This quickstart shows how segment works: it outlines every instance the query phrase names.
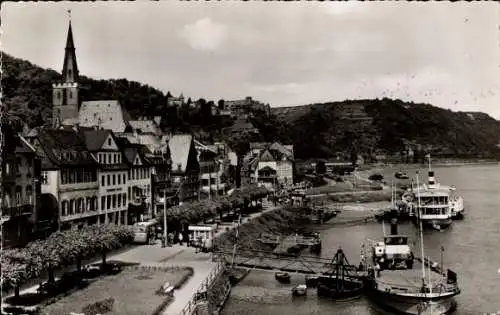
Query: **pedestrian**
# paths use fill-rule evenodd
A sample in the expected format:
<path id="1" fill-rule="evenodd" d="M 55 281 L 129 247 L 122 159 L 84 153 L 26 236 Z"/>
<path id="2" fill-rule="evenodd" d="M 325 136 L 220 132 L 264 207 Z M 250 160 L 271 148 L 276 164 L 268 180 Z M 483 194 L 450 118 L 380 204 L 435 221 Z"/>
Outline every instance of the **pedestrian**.
<path id="1" fill-rule="evenodd" d="M 182 232 L 178 234 L 180 235 L 178 237 L 179 241 L 179 243 L 182 247 L 183 243 L 183 236 Z"/>

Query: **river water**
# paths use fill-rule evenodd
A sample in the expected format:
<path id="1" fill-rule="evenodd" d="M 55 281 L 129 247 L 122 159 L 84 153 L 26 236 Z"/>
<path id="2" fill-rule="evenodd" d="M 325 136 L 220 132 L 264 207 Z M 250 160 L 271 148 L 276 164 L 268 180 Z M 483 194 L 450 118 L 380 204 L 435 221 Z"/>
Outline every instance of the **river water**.
<path id="1" fill-rule="evenodd" d="M 424 231 L 425 255 L 438 262 L 441 260 L 441 245 L 445 248 L 443 259 L 444 266 L 457 272 L 462 293 L 456 297 L 458 304 L 455 314 L 460 315 L 472 314 L 476 315 L 500 310 L 500 165 L 444 167 L 434 167 L 437 179 L 441 183 L 456 186 L 459 193 L 464 197 L 466 218 L 462 221 L 455 221 L 451 227 L 444 231 Z M 222 313 L 226 315 L 235 314 L 269 315 L 342 314 L 371 315 L 385 314 L 364 297 L 341 302 L 318 298 L 312 288 L 305 298 L 291 299 L 291 289 L 295 284 L 304 283 L 304 275 L 292 275 L 292 284 L 281 284 L 274 280 L 274 273 L 253 270 L 241 283 L 234 287 Z M 322 236 L 323 248 L 321 256 L 331 258 L 340 245 L 352 264 L 359 264 L 361 243 L 367 244 L 367 239 L 380 239 L 382 232 L 381 223 L 371 222 L 365 224 L 345 226 L 328 223 L 318 228 Z M 399 232 L 409 235 L 418 245 L 416 228 L 410 224 L 400 224 Z M 426 174 L 426 169 L 421 169 L 419 174 Z M 414 253 L 421 253 L 417 248 Z"/>

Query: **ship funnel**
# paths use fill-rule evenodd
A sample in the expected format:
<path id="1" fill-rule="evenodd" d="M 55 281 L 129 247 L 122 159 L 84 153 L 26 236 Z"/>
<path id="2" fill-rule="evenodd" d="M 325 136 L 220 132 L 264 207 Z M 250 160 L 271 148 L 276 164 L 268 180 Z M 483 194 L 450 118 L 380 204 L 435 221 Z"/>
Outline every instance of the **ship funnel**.
<path id="1" fill-rule="evenodd" d="M 390 226 L 390 231 L 391 235 L 398 235 L 398 227 L 397 220 L 398 222 L 397 218 L 392 218 Z"/>
<path id="2" fill-rule="evenodd" d="M 428 174 L 428 183 L 429 187 L 433 188 L 434 186 L 435 188 L 436 183 L 435 178 L 434 171 L 429 171 Z"/>

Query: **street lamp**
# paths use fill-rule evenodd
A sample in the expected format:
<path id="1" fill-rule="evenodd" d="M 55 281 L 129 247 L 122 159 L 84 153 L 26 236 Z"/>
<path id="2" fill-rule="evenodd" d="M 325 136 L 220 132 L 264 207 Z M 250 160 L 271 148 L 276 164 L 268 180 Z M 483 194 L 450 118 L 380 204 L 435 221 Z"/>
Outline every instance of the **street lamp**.
<path id="1" fill-rule="evenodd" d="M 163 239 L 164 239 L 163 243 L 163 247 L 166 247 L 167 245 L 167 189 L 165 184 L 164 193 L 164 206 L 163 225 L 164 225 L 163 232 Z"/>

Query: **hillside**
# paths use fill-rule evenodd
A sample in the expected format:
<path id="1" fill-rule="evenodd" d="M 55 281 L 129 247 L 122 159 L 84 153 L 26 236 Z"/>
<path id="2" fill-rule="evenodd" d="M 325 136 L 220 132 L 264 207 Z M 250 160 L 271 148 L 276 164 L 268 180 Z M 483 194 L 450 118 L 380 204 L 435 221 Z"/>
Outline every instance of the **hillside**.
<path id="1" fill-rule="evenodd" d="M 328 156 L 334 151 L 347 152 L 353 148 L 360 153 L 383 151 L 387 153 L 401 153 L 408 144 L 418 153 L 431 152 L 437 156 L 476 157 L 487 157 L 498 156 L 499 151 L 497 146 L 500 142 L 500 122 L 483 113 L 455 112 L 426 104 L 405 103 L 399 100 L 381 99 L 383 100 L 366 100 L 348 101 L 293 107 L 272 108 L 272 115 L 286 126 L 285 137 L 293 138 L 298 152 L 305 153 L 304 157 L 312 156 Z"/>
<path id="2" fill-rule="evenodd" d="M 1 80 L 4 97 L 4 104 L 12 121 L 19 123 L 26 122 L 31 127 L 43 124 L 51 116 L 52 92 L 52 83 L 60 80 L 60 74 L 53 70 L 42 68 L 24 60 L 13 57 L 3 52 L 2 59 L 3 75 Z M 84 76 L 80 76 L 81 85 L 85 88 L 81 93 L 82 100 L 116 99 L 120 101 L 132 116 L 154 112 L 154 107 L 166 105 L 166 97 L 163 92 L 146 85 L 137 82 L 124 79 L 110 80 L 95 80 Z"/>
<path id="3" fill-rule="evenodd" d="M 211 109 L 214 101 L 197 100 L 198 107 L 182 106 L 177 109 L 166 106 L 168 94 L 149 86 L 125 79 L 95 80 L 81 75 L 81 82 L 85 89 L 80 97 L 84 100 L 118 99 L 133 117 L 144 115 L 165 117 L 166 126 L 174 131 L 192 132 L 204 141 L 227 140 L 239 153 L 247 151 L 250 141 L 278 141 L 289 144 L 294 144 L 296 157 L 302 159 L 334 156 L 339 152 L 347 154 L 360 153 L 368 157 L 379 151 L 387 153 L 401 153 L 408 144 L 416 151 L 416 158 L 421 158 L 424 152 L 430 151 L 435 155 L 461 157 L 485 157 L 500 156 L 497 145 L 500 141 L 500 122 L 483 113 L 454 112 L 425 104 L 404 103 L 398 100 L 370 100 L 348 101 L 290 107 L 272 108 L 271 113 L 255 110 L 246 121 L 239 124 L 254 126 L 259 132 L 255 133 L 237 129 L 238 124 L 221 116 L 212 116 Z M 30 128 L 44 124 L 51 115 L 52 82 L 58 82 L 60 75 L 55 71 L 42 68 L 4 53 L 2 83 L 5 107 L 9 117 L 19 130 L 26 122 Z"/>

